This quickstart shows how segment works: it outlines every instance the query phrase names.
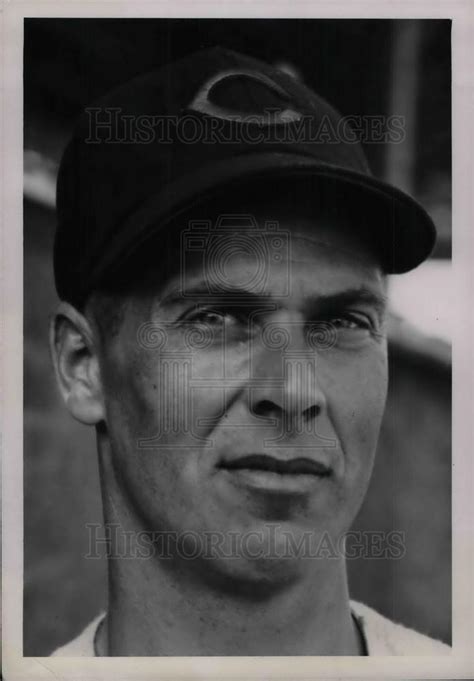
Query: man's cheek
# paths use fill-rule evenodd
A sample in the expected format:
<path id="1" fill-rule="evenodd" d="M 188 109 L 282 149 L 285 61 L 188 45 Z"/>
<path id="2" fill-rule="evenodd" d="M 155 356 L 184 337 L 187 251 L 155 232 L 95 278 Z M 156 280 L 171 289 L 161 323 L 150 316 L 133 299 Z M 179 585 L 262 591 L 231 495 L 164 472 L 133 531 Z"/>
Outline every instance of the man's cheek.
<path id="1" fill-rule="evenodd" d="M 208 432 L 225 411 L 224 390 L 208 379 L 201 373 L 199 379 L 192 375 L 190 363 L 186 360 L 170 354 L 156 354 L 152 356 L 148 352 L 124 372 L 115 376 L 113 392 L 121 412 L 122 419 L 127 420 L 140 447 L 145 448 L 176 443 L 177 440 L 190 446 L 201 443 Z M 123 395 L 127 395 L 126 405 L 123 400 Z"/>
<path id="2" fill-rule="evenodd" d="M 127 363 L 116 363 L 108 368 L 105 380 L 105 394 L 109 425 L 117 427 L 128 436 L 131 445 L 138 443 L 142 438 L 151 438 L 158 428 L 158 414 L 162 407 L 162 397 L 160 393 L 160 378 L 159 363 L 155 360 L 148 358 L 146 362 L 141 357 L 139 362 L 134 360 Z"/>
<path id="3" fill-rule="evenodd" d="M 346 383 L 343 391 L 338 390 L 336 395 L 332 396 L 331 401 L 335 408 L 331 410 L 333 416 L 335 429 L 337 433 L 341 450 L 344 456 L 345 474 L 351 477 L 355 475 L 357 470 L 371 469 L 383 414 L 386 391 L 386 381 L 382 372 L 377 380 L 367 381 L 363 375 L 354 375 L 350 390 Z"/>
<path id="4" fill-rule="evenodd" d="M 346 482 L 349 487 L 353 486 L 364 491 L 370 479 L 374 462 L 382 414 L 379 403 L 368 400 L 363 406 L 363 409 L 357 410 L 353 413 L 351 432 L 347 436 L 348 445 L 345 452 L 346 456 Z"/>

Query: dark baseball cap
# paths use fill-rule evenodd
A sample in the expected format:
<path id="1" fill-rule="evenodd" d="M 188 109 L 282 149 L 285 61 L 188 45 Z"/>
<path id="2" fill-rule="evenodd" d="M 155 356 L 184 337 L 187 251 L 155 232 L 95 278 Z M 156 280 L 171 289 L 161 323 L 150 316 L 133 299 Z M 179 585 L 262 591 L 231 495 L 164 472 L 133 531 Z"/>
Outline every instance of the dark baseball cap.
<path id="1" fill-rule="evenodd" d="M 434 247 L 436 234 L 433 222 L 423 208 L 409 195 L 371 175 L 363 150 L 346 119 L 299 80 L 267 64 L 226 49 L 214 48 L 191 54 L 156 71 L 137 77 L 110 93 L 83 111 L 61 161 L 57 187 L 57 228 L 54 252 L 55 281 L 59 297 L 81 307 L 90 293 L 111 277 L 127 278 L 127 261 L 181 215 L 200 204 L 204 204 L 223 192 L 258 181 L 284 178 L 295 183 L 312 177 L 311 192 L 332 195 L 336 200 L 351 201 L 352 196 L 364 204 L 364 220 L 370 223 L 385 273 L 401 273 L 411 270 L 427 258 Z"/>

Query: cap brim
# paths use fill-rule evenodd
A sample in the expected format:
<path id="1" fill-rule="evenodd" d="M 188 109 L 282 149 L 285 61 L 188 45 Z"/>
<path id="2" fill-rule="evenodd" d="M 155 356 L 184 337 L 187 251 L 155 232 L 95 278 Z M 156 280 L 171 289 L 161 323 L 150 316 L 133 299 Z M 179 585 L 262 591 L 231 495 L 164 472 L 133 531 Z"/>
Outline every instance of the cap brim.
<path id="1" fill-rule="evenodd" d="M 432 252 L 436 239 L 436 230 L 433 222 L 425 210 L 409 195 L 386 183 L 367 175 L 336 166 L 320 163 L 312 157 L 283 152 L 247 153 L 247 154 L 201 168 L 199 173 L 181 177 L 179 181 L 164 186 L 147 201 L 117 230 L 116 237 L 108 242 L 107 251 L 101 254 L 100 266 L 92 274 L 93 284 L 99 281 L 105 273 L 114 270 L 169 222 L 194 206 L 209 201 L 231 184 L 259 178 L 311 176 L 316 179 L 323 193 L 327 184 L 339 188 L 344 196 L 349 191 L 359 198 L 367 208 L 366 214 L 370 216 L 371 226 L 381 252 L 384 271 L 390 274 L 407 272 L 422 263 Z"/>

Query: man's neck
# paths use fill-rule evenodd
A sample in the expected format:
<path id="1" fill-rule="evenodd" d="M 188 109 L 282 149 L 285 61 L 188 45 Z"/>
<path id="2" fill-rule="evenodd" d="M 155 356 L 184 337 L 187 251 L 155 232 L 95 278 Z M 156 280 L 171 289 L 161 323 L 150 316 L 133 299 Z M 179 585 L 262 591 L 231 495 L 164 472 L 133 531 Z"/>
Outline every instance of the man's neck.
<path id="1" fill-rule="evenodd" d="M 168 570 L 164 570 L 154 561 L 150 561 L 149 569 L 144 570 L 140 561 L 110 561 L 110 586 L 109 609 L 101 643 L 102 650 L 113 656 L 218 655 L 224 656 L 243 655 L 362 655 L 359 638 L 351 615 L 345 580 L 309 584 L 304 580 L 265 599 L 242 599 L 230 597 L 228 593 L 212 592 L 206 587 L 200 588 L 198 582 L 190 583 L 172 579 Z"/>
<path id="2" fill-rule="evenodd" d="M 359 633 L 351 615 L 344 558 L 302 560 L 304 570 L 291 580 L 269 589 L 247 581 L 247 588 L 242 590 L 242 580 L 236 580 L 216 563 L 176 560 L 155 556 L 142 558 L 128 545 L 128 557 L 109 559 L 109 604 L 107 618 L 99 633 L 97 644 L 100 654 L 115 656 L 163 656 L 358 655 L 363 654 Z M 133 539 L 144 534 L 144 528 L 109 476 L 104 506 L 105 521 Z M 216 578 L 210 577 L 212 569 Z"/>
<path id="3" fill-rule="evenodd" d="M 183 566 L 179 560 L 152 556 L 144 559 L 137 556 L 109 560 L 109 606 L 107 620 L 101 632 L 100 647 L 112 656 L 248 655 L 362 655 L 358 633 L 351 616 L 344 559 L 318 559 L 304 561 L 305 572 L 287 584 L 276 584 L 270 589 L 250 580 L 242 587 L 242 582 L 204 559 L 205 565 L 198 561 L 189 561 Z M 128 536 L 138 536 L 127 525 Z"/>

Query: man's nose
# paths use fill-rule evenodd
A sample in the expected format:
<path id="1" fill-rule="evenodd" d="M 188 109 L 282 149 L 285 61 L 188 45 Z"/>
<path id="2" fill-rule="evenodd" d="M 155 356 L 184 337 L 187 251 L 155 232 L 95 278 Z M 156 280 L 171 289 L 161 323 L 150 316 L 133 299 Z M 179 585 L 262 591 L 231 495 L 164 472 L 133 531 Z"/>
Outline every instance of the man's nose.
<path id="1" fill-rule="evenodd" d="M 318 365 L 320 358 L 315 348 L 308 346 L 303 326 L 299 324 L 295 324 L 281 328 L 289 342 L 282 348 L 263 347 L 255 359 L 256 363 L 255 370 L 256 385 L 251 389 L 251 412 L 257 416 L 275 419 L 289 432 L 309 429 L 317 417 L 326 410 L 326 397 L 321 384 Z"/>

